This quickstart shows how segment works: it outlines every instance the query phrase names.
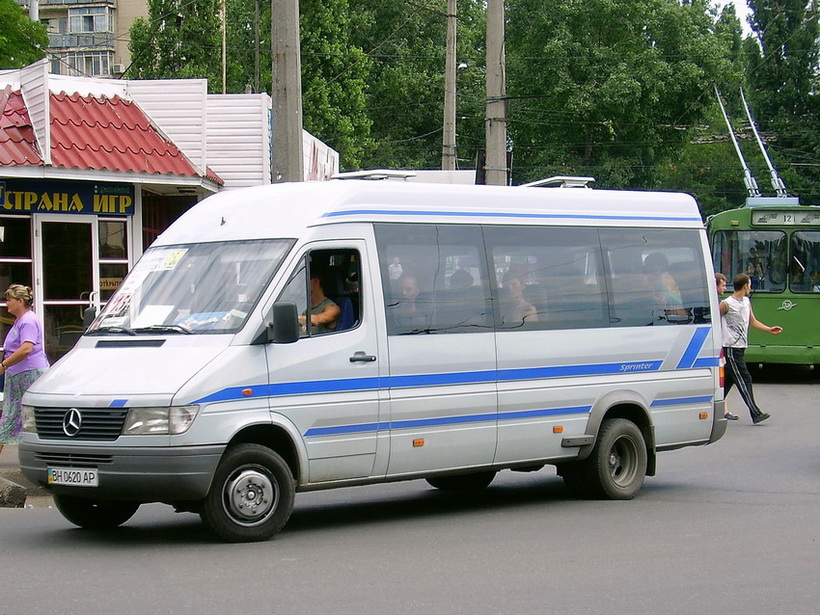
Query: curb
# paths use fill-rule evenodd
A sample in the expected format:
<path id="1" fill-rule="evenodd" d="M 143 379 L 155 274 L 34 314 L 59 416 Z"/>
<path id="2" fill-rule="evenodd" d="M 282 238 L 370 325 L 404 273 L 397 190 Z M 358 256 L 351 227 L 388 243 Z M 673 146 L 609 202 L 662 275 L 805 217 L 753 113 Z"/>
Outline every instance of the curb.
<path id="1" fill-rule="evenodd" d="M 0 476 L 0 508 L 24 508 L 27 497 L 26 489 L 20 485 Z"/>

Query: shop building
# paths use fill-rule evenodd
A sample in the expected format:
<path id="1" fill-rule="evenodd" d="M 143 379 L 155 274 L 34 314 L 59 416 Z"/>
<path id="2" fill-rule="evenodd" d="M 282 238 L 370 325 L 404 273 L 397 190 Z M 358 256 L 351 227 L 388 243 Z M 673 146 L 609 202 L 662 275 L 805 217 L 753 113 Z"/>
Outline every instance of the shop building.
<path id="1" fill-rule="evenodd" d="M 268 94 L 208 95 L 206 80 L 118 81 L 49 74 L 45 59 L 24 69 L 0 71 L 0 293 L 13 282 L 31 286 L 35 295 L 35 309 L 44 322 L 47 353 L 52 362 L 67 352 L 82 332 L 83 311 L 90 306 L 101 308 L 145 249 L 175 218 L 201 199 L 222 190 L 271 182 L 271 101 Z M 338 153 L 305 132 L 305 179 L 327 179 L 338 170 Z M 0 341 L 13 321 L 0 301 Z"/>

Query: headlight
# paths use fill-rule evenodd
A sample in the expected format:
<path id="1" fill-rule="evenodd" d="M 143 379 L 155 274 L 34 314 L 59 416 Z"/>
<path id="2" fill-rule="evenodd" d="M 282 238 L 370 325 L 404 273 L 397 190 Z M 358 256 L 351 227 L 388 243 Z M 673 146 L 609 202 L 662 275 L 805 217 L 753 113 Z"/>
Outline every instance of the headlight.
<path id="1" fill-rule="evenodd" d="M 33 406 L 26 405 L 22 405 L 21 413 L 22 419 L 22 431 L 27 432 L 36 433 L 36 428 L 35 411 Z"/>
<path id="2" fill-rule="evenodd" d="M 199 410 L 199 406 L 181 406 L 183 407 L 157 408 L 133 408 L 129 411 L 123 431 L 123 435 L 177 435 L 185 433 L 190 427 Z"/>

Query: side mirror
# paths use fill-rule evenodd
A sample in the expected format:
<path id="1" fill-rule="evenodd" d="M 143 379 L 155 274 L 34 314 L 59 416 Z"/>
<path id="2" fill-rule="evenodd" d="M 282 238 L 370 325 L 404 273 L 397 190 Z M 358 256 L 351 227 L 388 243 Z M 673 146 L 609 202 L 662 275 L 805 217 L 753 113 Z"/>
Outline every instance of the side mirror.
<path id="1" fill-rule="evenodd" d="M 281 344 L 292 343 L 299 340 L 301 333 L 301 328 L 298 318 L 298 312 L 296 304 L 291 302 L 278 302 L 273 305 L 273 323 L 268 326 L 268 341 Z"/>
<path id="2" fill-rule="evenodd" d="M 86 308 L 83 312 L 83 328 L 86 329 L 92 324 L 96 317 L 96 308 L 92 306 Z"/>

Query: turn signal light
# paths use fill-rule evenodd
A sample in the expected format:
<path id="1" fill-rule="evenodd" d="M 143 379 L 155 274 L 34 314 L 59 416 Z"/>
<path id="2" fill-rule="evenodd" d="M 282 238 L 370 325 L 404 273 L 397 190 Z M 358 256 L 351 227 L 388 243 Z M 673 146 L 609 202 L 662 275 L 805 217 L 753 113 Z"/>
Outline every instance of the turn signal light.
<path id="1" fill-rule="evenodd" d="M 563 426 L 553 426 L 553 433 L 558 434 L 563 433 L 564 430 Z"/>
<path id="2" fill-rule="evenodd" d="M 709 418 L 709 413 L 707 412 L 700 412 L 699 415 L 699 419 L 704 420 Z"/>
<path id="3" fill-rule="evenodd" d="M 414 439 L 412 443 L 413 447 L 423 447 L 425 443 L 425 439 Z"/>

